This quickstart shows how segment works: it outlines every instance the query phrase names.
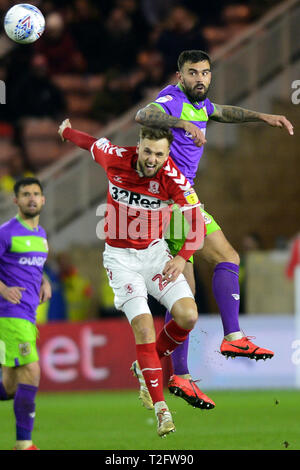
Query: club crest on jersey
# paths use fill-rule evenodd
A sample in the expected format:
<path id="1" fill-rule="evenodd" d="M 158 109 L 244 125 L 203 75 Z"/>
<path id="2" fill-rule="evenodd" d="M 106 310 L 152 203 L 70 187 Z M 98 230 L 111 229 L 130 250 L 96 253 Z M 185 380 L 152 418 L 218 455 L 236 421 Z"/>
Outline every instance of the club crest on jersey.
<path id="1" fill-rule="evenodd" d="M 150 181 L 148 191 L 154 194 L 158 194 L 159 192 L 159 183 L 156 181 Z"/>
<path id="2" fill-rule="evenodd" d="M 186 201 L 190 204 L 195 204 L 199 201 L 197 195 L 194 190 L 195 189 L 190 189 L 190 190 L 185 192 L 184 194 Z"/>
<path id="3" fill-rule="evenodd" d="M 173 100 L 173 97 L 170 95 L 166 95 L 164 96 L 163 96 L 157 99 L 156 102 L 161 103 L 167 102 Z"/>

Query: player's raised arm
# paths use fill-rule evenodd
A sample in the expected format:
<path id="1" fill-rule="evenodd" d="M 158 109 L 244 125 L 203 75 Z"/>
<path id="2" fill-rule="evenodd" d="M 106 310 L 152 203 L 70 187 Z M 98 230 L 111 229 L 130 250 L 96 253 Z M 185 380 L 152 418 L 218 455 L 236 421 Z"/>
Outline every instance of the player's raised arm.
<path id="1" fill-rule="evenodd" d="M 195 145 L 199 147 L 205 144 L 206 142 L 205 136 L 201 130 L 191 122 L 184 120 L 163 112 L 158 107 L 153 104 L 151 104 L 137 111 L 135 119 L 140 124 L 150 127 L 166 129 L 173 128 L 181 128 L 191 135 Z"/>
<path id="2" fill-rule="evenodd" d="M 61 124 L 58 129 L 58 133 L 63 141 L 68 140 L 72 142 L 77 146 L 84 149 L 89 151 L 94 143 L 98 140 L 86 133 L 73 129 L 72 128 L 71 124 L 69 119 L 65 119 Z"/>
<path id="3" fill-rule="evenodd" d="M 289 120 L 285 116 L 281 115 L 273 115 L 249 110 L 241 107 L 226 105 L 220 105 L 214 103 L 214 111 L 209 118 L 217 122 L 226 123 L 260 122 L 264 122 L 268 124 L 273 127 L 286 128 L 289 134 L 292 135 L 294 134 L 293 130 L 293 126 Z"/>

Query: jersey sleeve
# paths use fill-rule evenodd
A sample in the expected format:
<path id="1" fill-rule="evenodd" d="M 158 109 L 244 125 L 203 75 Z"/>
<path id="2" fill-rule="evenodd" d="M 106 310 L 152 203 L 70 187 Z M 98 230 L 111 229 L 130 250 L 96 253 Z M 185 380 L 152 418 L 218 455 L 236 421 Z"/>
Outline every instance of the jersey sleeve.
<path id="1" fill-rule="evenodd" d="M 113 145 L 108 139 L 104 137 L 97 139 L 83 132 L 68 127 L 63 130 L 63 137 L 68 140 L 72 142 L 79 147 L 84 149 L 90 151 L 92 156 L 95 161 L 99 164 L 106 170 L 107 170 L 109 163 L 115 158 L 122 158 L 124 152 L 127 152 L 127 148 L 124 148 Z"/>
<path id="2" fill-rule="evenodd" d="M 112 144 L 107 138 L 103 137 L 95 141 L 91 148 L 91 153 L 94 161 L 101 165 L 106 171 L 111 164 L 112 164 L 117 160 L 119 161 L 128 152 L 128 148 L 122 147 L 117 146 Z"/>
<path id="3" fill-rule="evenodd" d="M 10 243 L 9 238 L 6 231 L 2 228 L 0 228 L 0 258 L 2 257 L 5 252 L 9 249 Z"/>
<path id="4" fill-rule="evenodd" d="M 178 118 L 180 117 L 182 109 L 182 102 L 174 95 L 167 92 L 162 91 L 158 96 L 155 101 L 154 101 L 150 104 L 156 106 L 162 111 L 168 114 Z"/>
<path id="5" fill-rule="evenodd" d="M 181 211 L 194 207 L 202 205 L 201 204 L 195 191 L 192 187 L 191 184 L 175 164 L 171 158 L 169 158 L 166 165 L 164 167 L 166 178 L 166 183 L 170 197 L 181 209 Z"/>
<path id="6" fill-rule="evenodd" d="M 208 117 L 209 117 L 213 114 L 215 107 L 214 109 L 214 104 L 207 98 L 206 97 L 205 104 L 206 108 Z"/>

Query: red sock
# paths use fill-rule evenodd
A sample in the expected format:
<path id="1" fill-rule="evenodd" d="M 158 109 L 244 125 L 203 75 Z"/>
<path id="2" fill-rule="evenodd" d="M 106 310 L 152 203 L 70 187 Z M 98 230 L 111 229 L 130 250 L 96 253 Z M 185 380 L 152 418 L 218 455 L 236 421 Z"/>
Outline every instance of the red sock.
<path id="1" fill-rule="evenodd" d="M 149 343 L 147 344 L 142 344 L 136 345 L 137 359 L 139 363 L 140 368 L 143 374 L 146 384 L 154 404 L 160 401 L 165 401 L 163 393 L 163 375 L 162 370 L 161 363 L 156 350 L 156 343 Z"/>
<path id="2" fill-rule="evenodd" d="M 172 319 L 166 324 L 165 324 L 163 328 L 159 334 L 156 343 L 156 348 L 160 359 L 161 357 L 170 355 L 174 350 L 178 346 L 184 342 L 188 335 L 191 330 L 187 330 L 182 328 Z"/>

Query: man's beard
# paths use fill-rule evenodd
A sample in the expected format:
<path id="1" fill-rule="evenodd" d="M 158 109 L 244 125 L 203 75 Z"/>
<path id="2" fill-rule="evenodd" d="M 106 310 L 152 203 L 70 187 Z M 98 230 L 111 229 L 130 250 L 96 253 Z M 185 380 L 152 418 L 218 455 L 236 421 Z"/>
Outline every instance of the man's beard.
<path id="1" fill-rule="evenodd" d="M 194 87 L 193 89 L 184 85 L 184 87 L 186 94 L 191 102 L 202 101 L 204 101 L 206 98 L 208 93 L 209 87 L 206 88 L 206 87 L 203 88 L 203 92 L 196 91 Z"/>
<path id="2" fill-rule="evenodd" d="M 41 209 L 36 209 L 36 211 L 35 212 L 31 212 L 24 210 L 22 210 L 22 212 L 25 217 L 30 219 L 31 218 L 35 218 L 35 217 L 40 215 Z"/>

